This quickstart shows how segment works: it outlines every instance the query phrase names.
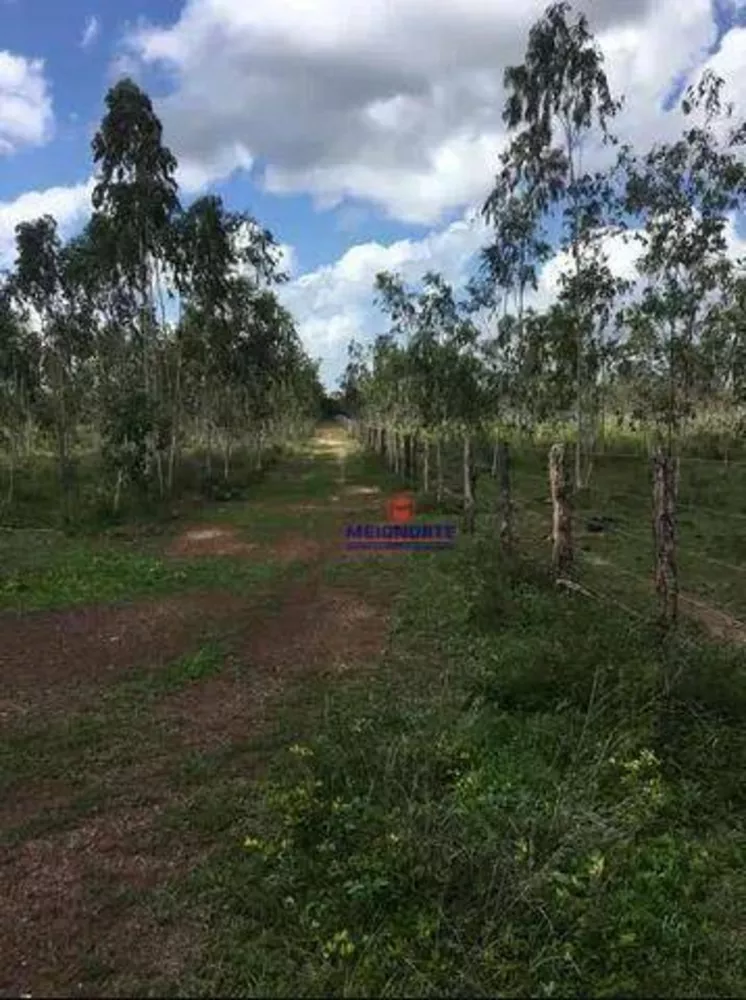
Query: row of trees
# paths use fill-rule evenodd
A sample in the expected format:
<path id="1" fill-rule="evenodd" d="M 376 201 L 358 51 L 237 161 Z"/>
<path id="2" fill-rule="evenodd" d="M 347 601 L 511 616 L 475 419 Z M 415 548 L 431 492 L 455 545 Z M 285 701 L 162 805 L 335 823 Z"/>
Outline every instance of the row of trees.
<path id="1" fill-rule="evenodd" d="M 602 57 L 585 20 L 563 2 L 551 5 L 530 32 L 524 63 L 505 70 L 507 143 L 482 214 L 493 232 L 463 295 L 457 296 L 438 274 L 426 274 L 417 288 L 406 288 L 397 275 L 379 274 L 376 283 L 379 301 L 391 319 L 390 331 L 366 351 L 353 342 L 341 389 L 348 406 L 370 424 L 388 431 L 390 441 L 417 431 L 426 442 L 438 442 L 454 430 L 468 438 L 488 423 L 517 426 L 529 432 L 545 421 L 573 421 L 576 487 L 587 484 L 591 455 L 609 415 L 647 420 L 670 450 L 695 411 L 716 401 L 730 413 L 733 433 L 739 434 L 746 393 L 746 261 L 730 256 L 727 231 L 746 194 L 746 124 L 733 122 L 733 108 L 723 101 L 724 81 L 706 71 L 680 102 L 686 127 L 677 142 L 659 143 L 643 154 L 617 141 L 612 124 L 622 105 L 610 92 Z M 543 265 L 558 252 L 562 263 L 557 298 L 544 310 L 530 304 Z M 633 242 L 638 254 L 633 277 L 622 280 L 610 256 L 623 242 Z"/>
<path id="2" fill-rule="evenodd" d="M 316 368 L 303 351 L 291 315 L 280 305 L 274 289 L 283 279 L 280 250 L 273 237 L 248 214 L 229 211 L 218 196 L 205 196 L 183 208 L 175 178 L 177 160 L 163 142 L 161 125 L 146 94 L 126 78 L 108 91 L 105 114 L 92 144 L 96 175 L 90 220 L 81 234 L 63 244 L 54 217 L 21 223 L 16 230 L 17 260 L 0 285 L 0 440 L 8 461 L 7 500 L 12 500 L 15 469 L 42 437 L 53 441 L 63 498 L 68 505 L 73 491 L 77 455 L 83 447 L 98 453 L 113 507 L 118 509 L 124 489 L 133 487 L 165 497 L 173 492 L 184 447 L 198 437 L 205 446 L 208 475 L 214 451 L 222 453 L 222 472 L 227 478 L 233 449 L 249 443 L 260 465 L 265 447 L 316 417 L 322 394 Z"/>

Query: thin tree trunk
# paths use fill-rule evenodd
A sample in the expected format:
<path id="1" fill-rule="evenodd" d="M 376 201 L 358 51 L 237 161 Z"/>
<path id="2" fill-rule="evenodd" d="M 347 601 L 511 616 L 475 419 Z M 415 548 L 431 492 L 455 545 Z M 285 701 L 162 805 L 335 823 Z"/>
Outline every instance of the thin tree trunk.
<path id="1" fill-rule="evenodd" d="M 227 436 L 224 447 L 224 478 L 227 483 L 229 479 L 229 468 L 231 452 L 231 444 L 230 440 Z"/>
<path id="2" fill-rule="evenodd" d="M 444 491 L 443 462 L 442 453 L 442 443 L 439 437 L 436 442 L 436 499 L 438 503 L 442 503 L 443 499 Z"/>
<path id="3" fill-rule="evenodd" d="M 260 430 L 256 438 L 256 458 L 255 471 L 262 471 L 263 465 L 263 435 Z"/>
<path id="4" fill-rule="evenodd" d="M 510 456 L 508 443 L 503 441 L 498 443 L 500 491 L 499 498 L 500 526 L 499 533 L 501 546 L 505 552 L 510 553 L 514 548 L 513 511 L 510 478 Z"/>
<path id="5" fill-rule="evenodd" d="M 9 507 L 13 503 L 14 495 L 15 473 L 15 450 L 13 444 L 11 444 L 9 455 L 9 476 L 8 487 L 6 497 L 6 503 Z"/>
<path id="6" fill-rule="evenodd" d="M 173 490 L 176 459 L 180 429 L 181 401 L 181 366 L 182 360 L 181 343 L 177 344 L 177 359 L 174 397 L 172 419 L 171 439 L 168 466 L 168 488 L 170 494 Z"/>
<path id="7" fill-rule="evenodd" d="M 205 470 L 208 478 L 212 478 L 212 428 L 211 421 L 208 419 L 205 424 L 206 446 L 206 451 Z"/>
<path id="8" fill-rule="evenodd" d="M 423 444 L 423 487 L 425 494 L 429 493 L 430 487 L 430 444 L 429 440 L 425 440 Z"/>
<path id="9" fill-rule="evenodd" d="M 115 487 L 113 508 L 115 514 L 118 514 L 120 509 L 121 494 L 123 479 L 123 473 L 121 469 L 118 469 Z"/>
<path id="10" fill-rule="evenodd" d="M 678 612 L 678 584 L 676 554 L 675 513 L 678 484 L 678 462 L 660 448 L 653 458 L 654 503 L 653 531 L 655 550 L 655 583 L 660 605 L 661 622 L 666 626 L 675 624 Z"/>
<path id="11" fill-rule="evenodd" d="M 159 489 L 159 494 L 162 499 L 165 495 L 165 483 L 161 450 L 157 446 L 157 441 L 154 449 L 154 453 Z"/>
<path id="12" fill-rule="evenodd" d="M 553 508 L 553 546 L 552 563 L 555 574 L 562 576 L 572 568 L 573 556 L 571 490 L 566 463 L 565 445 L 556 444 L 551 447 L 549 474 Z"/>
<path id="13" fill-rule="evenodd" d="M 464 496 L 463 503 L 465 530 L 470 534 L 474 534 L 475 524 L 475 508 L 474 483 L 472 461 L 472 443 L 470 433 L 465 433 L 463 440 L 463 482 Z"/>

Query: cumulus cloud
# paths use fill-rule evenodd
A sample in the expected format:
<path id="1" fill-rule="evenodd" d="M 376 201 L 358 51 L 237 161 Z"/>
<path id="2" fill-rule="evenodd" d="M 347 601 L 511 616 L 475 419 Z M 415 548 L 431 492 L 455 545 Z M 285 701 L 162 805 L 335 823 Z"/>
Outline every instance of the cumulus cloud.
<path id="1" fill-rule="evenodd" d="M 322 359 L 321 373 L 328 386 L 334 386 L 345 365 L 347 345 L 352 338 L 367 341 L 386 329 L 386 321 L 374 305 L 374 281 L 376 273 L 383 270 L 398 272 L 407 283 L 417 283 L 426 270 L 437 270 L 456 287 L 463 283 L 475 254 L 485 243 L 486 230 L 478 219 L 467 216 L 419 240 L 400 240 L 387 245 L 373 242 L 354 245 L 333 264 L 299 276 L 280 289 L 280 298 L 297 319 L 300 334 L 309 353 Z"/>
<path id="2" fill-rule="evenodd" d="M 367 344 L 387 329 L 387 320 L 374 304 L 373 281 L 378 270 L 399 272 L 407 283 L 416 285 L 427 270 L 438 270 L 453 287 L 461 290 L 475 262 L 476 255 L 485 244 L 488 232 L 475 216 L 466 217 L 419 240 L 398 241 L 387 245 L 368 243 L 352 246 L 335 263 L 297 277 L 280 291 L 280 297 L 297 318 L 300 334 L 309 353 L 322 360 L 321 375 L 329 390 L 335 388 L 345 366 L 347 346 L 352 338 Z M 615 232 L 602 241 L 602 250 L 615 277 L 634 282 L 637 274 L 636 261 L 644 249 L 630 232 L 626 237 Z M 539 273 L 538 288 L 527 295 L 526 305 L 540 311 L 546 310 L 556 299 L 560 288 L 560 275 L 572 266 L 569 254 L 560 251 L 547 261 Z M 733 260 L 746 258 L 746 237 L 739 234 L 735 218 L 730 217 L 725 234 L 728 254 Z M 633 284 L 632 296 L 638 293 L 641 286 Z"/>
<path id="3" fill-rule="evenodd" d="M 272 0 L 187 0 L 179 19 L 172 25 L 139 27 L 128 39 L 132 57 L 170 72 L 175 86 L 159 107 L 173 148 L 205 182 L 214 172 L 263 164 L 266 189 L 274 193 L 311 192 L 323 208 L 354 198 L 371 201 L 401 221 L 436 224 L 445 211 L 472 204 L 486 192 L 504 136 L 501 119 L 503 68 L 522 59 L 529 27 L 543 11 L 547 1 L 441 0 L 374 0 L 353 10 L 342 0 L 289 0 L 281 5 Z M 645 142 L 674 127 L 676 115 L 663 116 L 660 109 L 674 82 L 701 65 L 716 37 L 710 0 L 583 0 L 578 6 L 586 11 L 606 56 L 611 83 L 629 99 L 619 124 L 624 138 Z"/>
<path id="4" fill-rule="evenodd" d="M 81 48 L 86 49 L 93 45 L 100 33 L 100 21 L 96 15 L 90 15 L 87 19 L 84 28 L 80 43 Z"/>
<path id="5" fill-rule="evenodd" d="M 192 194 L 198 194 L 207 190 L 212 184 L 229 176 L 237 169 L 250 170 L 253 162 L 251 154 L 239 142 L 233 146 L 216 149 L 213 155 L 206 155 L 203 159 L 185 158 L 180 159 L 176 174 L 176 179 L 182 191 Z"/>
<path id="6" fill-rule="evenodd" d="M 9 155 L 24 146 L 38 146 L 50 139 L 53 123 L 52 103 L 44 70 L 44 60 L 32 59 L 6 51 L 0 51 L 0 155 Z"/>
<path id="7" fill-rule="evenodd" d="M 77 185 L 53 187 L 38 191 L 28 191 L 11 201 L 0 202 L 0 268 L 12 267 L 15 257 L 15 228 L 18 223 L 33 220 L 45 214 L 53 215 L 57 220 L 61 235 L 65 237 L 84 224 L 90 212 L 93 181 L 90 179 Z"/>

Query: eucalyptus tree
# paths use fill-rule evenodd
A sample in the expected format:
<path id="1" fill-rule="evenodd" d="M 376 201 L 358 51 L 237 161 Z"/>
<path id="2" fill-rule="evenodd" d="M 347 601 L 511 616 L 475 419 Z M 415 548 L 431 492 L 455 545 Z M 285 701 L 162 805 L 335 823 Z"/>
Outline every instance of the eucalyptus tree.
<path id="1" fill-rule="evenodd" d="M 120 283 L 130 298 L 130 311 L 137 317 L 131 332 L 131 342 L 137 353 L 142 397 L 131 399 L 142 418 L 130 431 L 137 431 L 140 437 L 132 443 L 138 452 L 144 453 L 146 475 L 154 463 L 157 469 L 162 494 L 166 489 L 162 461 L 170 415 L 160 408 L 163 373 L 159 368 L 157 303 L 172 243 L 171 230 L 179 205 L 175 175 L 177 160 L 163 142 L 162 126 L 149 97 L 130 78 L 124 78 L 109 90 L 105 98 L 106 112 L 92 142 L 96 179 L 92 197 L 95 218 L 102 217 L 109 222 L 108 232 L 117 236 L 106 242 L 107 256 L 104 261 L 112 284 Z M 128 412 L 126 404 L 117 408 L 123 413 Z"/>
<path id="2" fill-rule="evenodd" d="M 401 429 L 405 430 L 405 440 L 422 435 L 425 439 L 424 462 L 424 487 L 429 488 L 429 445 L 435 441 L 437 465 L 437 497 L 442 500 L 444 486 L 442 452 L 442 441 L 447 438 L 461 440 L 463 447 L 464 487 L 467 521 L 471 526 L 473 483 L 473 451 L 474 437 L 485 416 L 484 369 L 477 347 L 479 331 L 472 317 L 476 306 L 469 300 L 458 300 L 449 284 L 437 273 L 429 272 L 424 275 L 417 290 L 406 287 L 400 277 L 382 271 L 375 280 L 378 302 L 391 319 L 390 332 L 377 339 L 372 354 L 371 375 L 364 383 L 369 409 L 382 416 L 387 425 L 387 439 L 396 443 Z M 394 468 L 399 471 L 399 451 L 394 449 Z"/>
<path id="3" fill-rule="evenodd" d="M 34 416 L 34 409 L 39 397 L 41 345 L 38 335 L 30 329 L 13 298 L 12 280 L 5 278 L 0 286 L 0 442 L 6 455 L 8 470 L 5 504 L 12 504 L 14 497 L 15 473 L 24 452 L 28 452 Z"/>
<path id="4" fill-rule="evenodd" d="M 180 421 L 183 374 L 191 381 L 191 398 L 195 405 L 191 415 L 200 420 L 206 444 L 207 472 L 211 472 L 212 444 L 214 433 L 220 423 L 227 425 L 226 410 L 233 402 L 227 399 L 226 384 L 233 335 L 229 321 L 229 298 L 232 278 L 239 263 L 237 236 L 243 221 L 242 215 L 227 212 L 220 197 L 209 196 L 198 199 L 176 218 L 173 228 L 174 285 L 178 294 L 182 315 L 176 329 L 173 357 L 173 417 L 169 464 L 169 483 L 173 477 L 173 471 L 180 440 Z"/>
<path id="5" fill-rule="evenodd" d="M 485 203 L 484 214 L 496 227 L 496 242 L 485 258 L 500 287 L 516 289 L 521 317 L 524 289 L 535 281 L 535 266 L 547 257 L 546 226 L 557 214 L 562 226 L 557 248 L 567 253 L 576 277 L 586 286 L 590 277 L 579 278 L 585 266 L 584 248 L 602 221 L 598 214 L 588 214 L 589 195 L 597 191 L 603 175 L 583 172 L 583 155 L 591 138 L 598 136 L 602 144 L 616 142 L 609 127 L 621 104 L 612 97 L 603 66 L 603 57 L 582 14 L 570 21 L 570 3 L 553 3 L 530 31 L 524 63 L 506 68 L 504 79 L 507 96 L 503 117 L 510 131 L 518 130 L 505 153 L 493 192 Z M 576 314 L 576 485 L 583 485 L 582 452 L 586 435 L 583 393 L 585 376 L 584 362 L 589 321 L 583 297 L 573 297 Z M 515 241 L 515 251 L 504 256 L 512 237 Z M 519 318 L 518 332 L 522 334 L 523 324 Z"/>
<path id="6" fill-rule="evenodd" d="M 35 313 L 41 329 L 41 368 L 49 406 L 40 412 L 41 422 L 54 429 L 59 476 L 64 501 L 63 514 L 66 520 L 71 515 L 70 502 L 74 479 L 73 450 L 85 395 L 82 377 L 92 349 L 91 331 L 80 303 L 79 289 L 82 273 L 74 245 L 63 249 L 55 219 L 48 215 L 31 222 L 20 222 L 16 228 L 16 245 L 17 255 L 13 280 L 14 293 L 26 307 Z"/>
<path id="7" fill-rule="evenodd" d="M 339 384 L 341 404 L 349 416 L 359 418 L 363 416 L 362 411 L 366 396 L 366 381 L 369 377 L 369 372 L 366 361 L 365 351 L 363 345 L 353 338 L 347 346 L 347 363 L 339 380 Z M 376 438 L 376 445 L 380 447 L 380 438 Z"/>
<path id="8" fill-rule="evenodd" d="M 728 253 L 727 229 L 731 215 L 743 205 L 746 194 L 746 168 L 742 153 L 746 137 L 746 124 L 732 124 L 733 108 L 722 103 L 723 80 L 707 70 L 696 85 L 689 87 L 682 101 L 682 112 L 691 122 L 677 142 L 655 145 L 648 154 L 630 166 L 625 206 L 640 225 L 638 236 L 643 248 L 637 264 L 642 286 L 638 298 L 624 313 L 635 337 L 630 345 L 649 369 L 650 413 L 671 451 L 674 438 L 693 409 L 700 356 L 710 331 L 732 321 L 732 296 L 737 289 L 736 268 Z"/>
<path id="9" fill-rule="evenodd" d="M 483 217 L 492 227 L 491 243 L 480 254 L 482 278 L 478 285 L 481 303 L 497 317 L 497 327 L 485 357 L 493 373 L 493 385 L 500 398 L 494 402 L 496 411 L 504 411 L 508 392 L 514 397 L 508 413 L 502 412 L 503 417 L 516 412 L 529 421 L 533 412 L 530 373 L 534 354 L 533 343 L 526 335 L 526 300 L 528 292 L 537 290 L 539 267 L 549 258 L 551 247 L 541 222 L 549 204 L 549 193 L 542 184 L 540 176 L 522 174 L 514 160 L 520 160 L 520 150 L 528 137 L 521 135 L 501 157 L 501 168 L 482 210 Z M 498 374 L 496 365 L 502 369 L 502 379 Z"/>
<path id="10" fill-rule="evenodd" d="M 410 349 L 412 338 L 416 335 L 420 318 L 415 294 L 405 286 L 400 276 L 387 272 L 378 272 L 374 284 L 377 305 L 388 315 L 390 323 L 387 337 L 377 340 L 374 370 L 383 387 L 384 411 L 386 415 L 386 442 L 396 472 L 412 473 L 413 453 L 417 432 L 422 427 L 422 415 L 418 406 L 422 398 L 417 388 L 422 376 L 413 364 Z"/>

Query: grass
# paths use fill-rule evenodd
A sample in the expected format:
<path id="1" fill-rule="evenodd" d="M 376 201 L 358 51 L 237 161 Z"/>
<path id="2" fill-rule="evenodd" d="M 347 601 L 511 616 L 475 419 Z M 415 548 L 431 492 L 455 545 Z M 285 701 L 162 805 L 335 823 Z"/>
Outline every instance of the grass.
<path id="1" fill-rule="evenodd" d="M 635 450 L 622 435 L 608 439 L 604 456 L 595 457 L 588 487 L 574 496 L 574 530 L 577 558 L 576 575 L 589 589 L 624 604 L 646 617 L 656 608 L 653 590 L 652 487 L 650 464 L 637 438 Z M 679 584 L 683 594 L 708 603 L 746 623 L 746 513 L 742 499 L 746 490 L 746 464 L 728 463 L 686 455 L 682 458 L 676 525 Z M 551 523 L 546 449 L 515 444 L 511 460 L 516 529 L 521 550 L 544 564 L 549 560 Z M 492 451 L 484 445 L 477 456 L 482 469 L 477 486 L 477 508 L 482 530 L 496 532 L 497 486 L 488 473 Z M 448 449 L 446 483 L 458 493 L 461 477 L 457 448 Z M 612 519 L 610 530 L 601 534 L 586 530 L 590 518 L 603 516 Z"/>
<path id="2" fill-rule="evenodd" d="M 535 571 L 516 565 L 509 574 L 478 546 L 421 559 L 398 611 L 395 644 L 378 681 L 328 694 L 323 723 L 312 736 L 278 756 L 261 801 L 225 831 L 225 849 L 194 875 L 184 898 L 210 916 L 211 947 L 187 988 L 194 994 L 382 996 L 465 995 L 743 995 L 746 990 L 743 921 L 746 799 L 741 778 L 746 758 L 746 679 L 741 658 L 716 649 L 662 648 L 651 633 L 635 629 L 624 616 L 605 616 L 581 597 L 559 596 Z"/>
<path id="3" fill-rule="evenodd" d="M 8 557 L 0 577 L 0 610 L 27 611 L 70 607 L 94 602 L 164 596 L 175 593 L 206 589 L 220 589 L 238 593 L 253 593 L 286 572 L 278 563 L 216 557 L 171 561 L 127 549 L 90 541 L 64 541 L 52 548 L 45 548 L 37 562 L 28 557 L 23 567 Z"/>
<path id="4" fill-rule="evenodd" d="M 746 669 L 740 649 L 663 640 L 651 626 L 575 594 L 560 593 L 539 569 L 547 511 L 521 515 L 522 551 L 540 558 L 510 562 L 498 558 L 490 513 L 495 487 L 480 484 L 480 535 L 448 551 L 325 563 L 320 578 L 326 585 L 394 602 L 389 642 L 376 671 L 329 682 L 313 676 L 293 684 L 265 727 L 209 751 L 170 743 L 155 711 L 171 696 L 227 670 L 242 670 L 226 634 L 154 672 L 144 665 L 106 689 L 97 708 L 52 724 L 42 719 L 4 733 L 0 751 L 1 794 L 6 802 L 35 784 L 63 783 L 70 794 L 62 805 L 33 814 L 4 832 L 7 846 L 77 826 L 85 819 L 159 794 L 139 777 L 144 763 L 158 762 L 171 797 L 155 823 L 165 853 L 188 842 L 200 847 L 192 869 L 139 899 L 166 929 L 199 923 L 199 942 L 185 971 L 147 981 L 91 952 L 77 976 L 103 996 L 123 981 L 132 995 L 365 996 L 746 996 L 744 901 L 746 897 Z M 93 547 L 103 540 L 38 536 L 35 544 L 13 541 L 14 573 L 28 589 L 5 597 L 7 607 L 43 607 L 104 594 L 158 593 L 188 585 L 255 587 L 253 562 L 206 561 L 170 568 L 143 544 L 111 543 L 111 562 L 92 564 Z M 298 524 L 283 503 L 326 501 L 338 485 L 336 459 L 300 451 L 252 488 L 251 502 L 213 504 L 198 514 L 268 540 Z M 357 454 L 346 463 L 345 483 L 390 490 L 400 485 L 369 456 Z M 584 540 L 594 551 L 644 574 L 644 550 L 613 536 Z M 523 500 L 541 496 L 541 464 L 527 455 L 516 459 L 515 490 Z M 599 480 L 618 499 L 633 474 L 612 461 Z M 268 602 L 281 596 L 286 578 L 273 568 L 264 579 Z M 311 535 L 329 530 L 331 516 L 323 511 L 304 528 Z M 645 504 L 618 510 L 619 522 L 632 527 Z M 650 610 L 650 594 L 643 589 L 632 598 L 625 597 Z M 713 548 L 714 526 L 702 541 Z"/>
<path id="5" fill-rule="evenodd" d="M 0 742 L 0 793 L 8 798 L 26 783 L 40 777 L 47 781 L 64 779 L 86 785 L 95 775 L 104 776 L 114 769 L 123 769 L 140 757 L 145 746 L 155 747 L 166 734 L 154 732 L 149 712 L 157 701 L 216 674 L 226 667 L 226 653 L 217 642 L 211 642 L 157 670 L 142 668 L 131 672 L 121 681 L 104 692 L 96 710 L 71 714 L 56 722 L 38 720 L 9 731 Z"/>

